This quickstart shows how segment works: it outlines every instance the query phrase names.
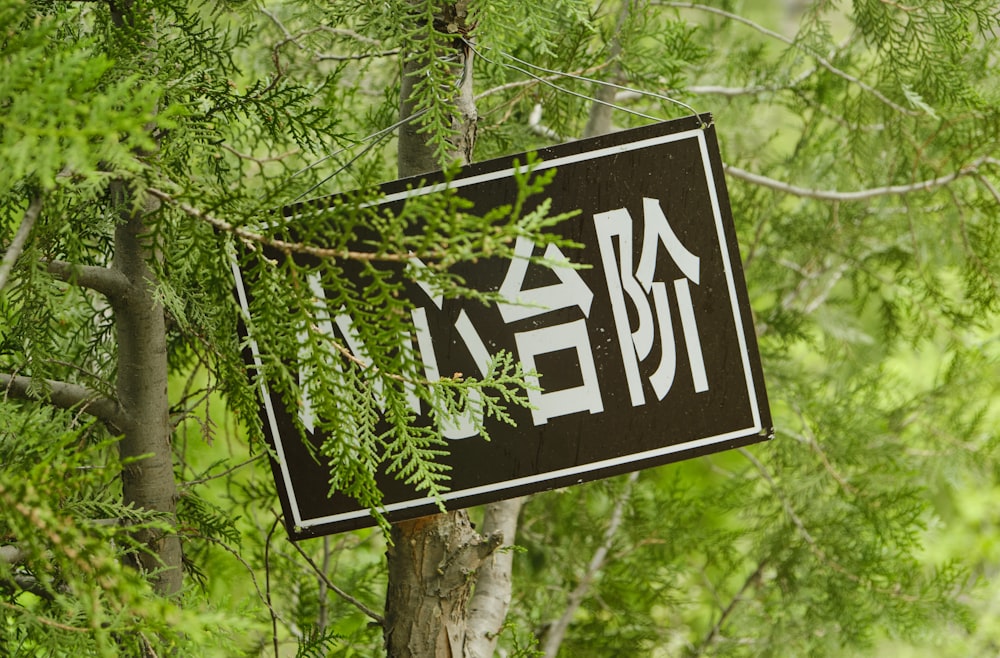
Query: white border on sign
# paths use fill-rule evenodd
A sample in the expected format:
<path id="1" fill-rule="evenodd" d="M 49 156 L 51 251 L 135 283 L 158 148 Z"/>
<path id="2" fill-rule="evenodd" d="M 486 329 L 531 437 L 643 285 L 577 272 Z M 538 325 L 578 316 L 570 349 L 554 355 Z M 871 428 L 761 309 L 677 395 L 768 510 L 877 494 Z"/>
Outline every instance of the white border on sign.
<path id="1" fill-rule="evenodd" d="M 701 153 L 723 264 L 741 355 L 754 424 L 749 427 L 643 452 L 496 483 L 447 492 L 440 497 L 447 501 L 573 476 L 696 449 L 757 433 L 763 430 L 759 405 L 750 365 L 745 334 L 715 181 L 703 128 L 660 136 L 535 163 L 532 167 L 524 165 L 390 194 L 370 204 L 376 205 L 433 193 L 450 188 L 455 189 L 509 177 L 532 169 L 538 171 L 583 161 L 597 159 L 687 139 L 696 139 Z M 295 526 L 303 529 L 323 525 L 343 522 L 368 516 L 370 511 L 365 509 L 306 519 L 302 518 L 277 425 L 277 421 L 266 385 L 262 380 L 260 385 L 266 414 Z M 435 498 L 426 497 L 384 505 L 383 514 L 436 503 Z M 249 307 L 241 273 L 234 257 L 232 266 L 240 303 L 246 316 L 249 334 Z M 250 345 L 255 365 L 260 369 L 261 361 L 257 342 L 250 335 Z"/>

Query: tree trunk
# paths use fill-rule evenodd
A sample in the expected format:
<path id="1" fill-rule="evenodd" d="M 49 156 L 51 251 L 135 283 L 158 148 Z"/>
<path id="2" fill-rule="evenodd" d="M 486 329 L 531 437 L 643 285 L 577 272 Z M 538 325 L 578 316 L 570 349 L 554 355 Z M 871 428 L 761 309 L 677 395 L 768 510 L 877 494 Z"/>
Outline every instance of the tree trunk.
<path id="1" fill-rule="evenodd" d="M 146 221 L 160 206 L 152 197 L 137 200 L 125 182 L 117 181 L 111 184 L 111 199 L 118 212 L 119 222 L 115 232 L 113 269 L 122 274 L 127 283 L 122 290 L 109 297 L 115 317 L 118 352 L 116 392 L 123 419 L 123 437 L 119 444 L 120 456 L 126 463 L 122 474 L 123 502 L 145 510 L 157 511 L 171 528 L 169 532 L 141 531 L 135 538 L 149 550 L 136 552 L 132 557 L 133 566 L 150 575 L 157 593 L 169 596 L 179 593 L 182 587 L 182 551 L 179 536 L 171 530 L 176 527 L 176 505 L 178 494 L 173 468 L 169 414 L 167 349 L 164 309 L 156 300 L 157 276 L 148 264 L 162 259 Z M 134 0 L 111 0 L 111 17 L 116 29 L 128 34 L 132 47 L 155 48 L 151 33 L 140 38 L 139 30 L 148 28 L 147 17 L 137 15 Z"/>
<path id="2" fill-rule="evenodd" d="M 156 276 L 147 261 L 158 257 L 145 223 L 146 215 L 154 208 L 136 209 L 122 183 L 114 183 L 113 198 L 120 207 L 121 222 L 115 231 L 115 254 L 113 267 L 128 280 L 127 290 L 110 298 L 115 316 L 118 345 L 118 366 L 116 390 L 124 425 L 120 453 L 123 460 L 135 460 L 125 465 L 122 477 L 124 502 L 143 509 L 161 512 L 168 523 L 175 525 L 177 490 L 174 477 L 170 436 L 166 332 L 163 307 L 155 300 Z M 175 534 L 143 532 L 137 537 L 149 549 L 149 553 L 140 552 L 134 555 L 135 566 L 152 575 L 155 587 L 160 594 L 171 595 L 180 592 L 182 581 L 180 538 Z"/>
<path id="3" fill-rule="evenodd" d="M 388 655 L 394 658 L 484 658 L 492 655 L 510 603 L 512 552 L 495 553 L 499 545 L 513 540 L 521 501 L 517 499 L 487 506 L 484 519 L 485 535 L 476 532 L 464 510 L 396 523 L 391 532 L 392 545 L 387 552 L 389 581 L 387 591 L 385 622 L 385 642 Z M 457 52 L 454 127 L 450 156 L 465 164 L 471 158 L 477 118 L 472 92 L 472 52 L 462 48 Z M 411 120 L 400 128 L 398 170 L 401 177 L 439 169 L 439 163 L 416 122 Z M 413 71 L 419 68 L 420 59 L 404 58 L 400 108 L 402 119 L 413 114 Z M 460 2 L 445 9 L 458 15 Z M 440 53 L 426 53 L 427 57 L 444 55 Z"/>
<path id="4" fill-rule="evenodd" d="M 597 101 L 591 104 L 587 123 L 584 130 L 583 137 L 592 137 L 609 133 L 614 130 L 612 118 L 613 109 L 612 105 L 616 95 L 615 88 L 605 85 L 597 84 L 593 94 Z M 612 82 L 619 82 L 615 79 L 620 76 L 622 68 L 618 59 L 621 53 L 621 42 L 620 33 L 629 17 L 634 0 L 622 0 L 619 10 L 609 48 L 608 58 L 610 63 L 610 68 L 608 76 Z"/>

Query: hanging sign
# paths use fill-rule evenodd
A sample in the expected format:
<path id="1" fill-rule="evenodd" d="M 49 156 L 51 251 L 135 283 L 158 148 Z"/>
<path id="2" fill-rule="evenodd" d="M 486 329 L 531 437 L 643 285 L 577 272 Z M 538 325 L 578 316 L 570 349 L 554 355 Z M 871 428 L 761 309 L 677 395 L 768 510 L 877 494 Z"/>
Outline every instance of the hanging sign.
<path id="1" fill-rule="evenodd" d="M 442 496 L 448 508 L 465 507 L 623 473 L 770 439 L 772 427 L 741 263 L 711 115 L 701 115 L 539 150 L 535 170 L 557 169 L 543 196 L 551 198 L 551 213 L 580 212 L 557 227 L 557 233 L 583 246 L 579 249 L 542 248 L 521 239 L 512 260 L 488 259 L 457 267 L 470 288 L 498 292 L 510 302 L 485 305 L 476 301 L 444 299 L 416 285 L 412 286 L 414 345 L 429 377 L 459 373 L 479 377 L 492 357 L 503 349 L 539 376 L 537 390 L 528 390 L 531 409 L 508 408 L 516 426 L 486 420 L 491 440 L 477 436 L 471 424 L 457 419 L 441 427 L 449 447 L 450 491 Z M 371 514 L 348 497 L 330 492 L 328 467 L 301 441 L 294 417 L 310 428 L 309 409 L 290 408 L 265 392 L 262 419 L 274 452 L 273 467 L 290 534 L 297 539 L 372 525 Z M 527 162 L 523 155 L 470 165 L 447 185 L 474 204 L 472 212 L 482 214 L 516 199 L 515 162 Z M 388 519 L 397 520 L 437 513 L 436 502 L 387 475 L 380 480 Z M 406 200 L 441 189 L 427 176 L 384 185 L 381 206 L 397 213 Z M 326 320 L 339 340 L 362 358 L 364 346 L 353 343 L 350 317 Z M 545 256 L 547 266 L 525 260 L 531 256 Z M 586 266 L 580 269 L 557 265 L 566 260 Z M 237 290 L 245 288 L 237 269 Z"/>

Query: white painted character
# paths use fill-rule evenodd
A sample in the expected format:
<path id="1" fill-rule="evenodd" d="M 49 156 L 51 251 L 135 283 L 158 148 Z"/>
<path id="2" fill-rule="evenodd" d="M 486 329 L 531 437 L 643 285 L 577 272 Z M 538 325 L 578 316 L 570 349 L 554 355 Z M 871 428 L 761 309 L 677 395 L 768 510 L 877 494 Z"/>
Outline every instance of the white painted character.
<path id="1" fill-rule="evenodd" d="M 691 283 L 698 286 L 700 277 L 700 259 L 684 247 L 671 227 L 657 199 L 643 198 L 642 243 L 639 248 L 639 261 L 634 270 L 633 218 L 627 209 L 623 208 L 595 214 L 594 220 L 632 405 L 640 406 L 646 403 L 639 363 L 649 357 L 657 334 L 659 334 L 660 359 L 656 369 L 648 378 L 658 399 L 662 400 L 673 386 L 677 364 L 674 327 L 669 304 L 667 282 L 654 280 L 658 248 L 661 244 L 683 276 L 673 280 L 672 285 L 680 317 L 680 328 L 688 358 L 695 392 L 706 392 L 709 388 L 691 294 Z M 635 310 L 637 321 L 636 330 L 632 331 L 626 304 L 626 295 Z"/>

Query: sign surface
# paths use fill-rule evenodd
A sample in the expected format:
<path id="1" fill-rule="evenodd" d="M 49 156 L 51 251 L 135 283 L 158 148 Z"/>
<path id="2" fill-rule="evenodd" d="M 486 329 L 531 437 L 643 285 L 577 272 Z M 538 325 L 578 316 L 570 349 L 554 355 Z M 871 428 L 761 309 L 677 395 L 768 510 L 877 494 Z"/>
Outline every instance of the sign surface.
<path id="1" fill-rule="evenodd" d="M 541 390 L 528 392 L 533 409 L 509 409 L 517 427 L 487 421 L 492 440 L 487 443 L 457 422 L 444 430 L 449 441 L 450 491 L 442 497 L 450 508 L 466 507 L 729 449 L 770 438 L 772 427 L 736 238 L 711 117 L 706 114 L 539 150 L 535 171 L 556 167 L 558 173 L 542 195 L 552 199 L 551 214 L 579 210 L 579 215 L 558 225 L 556 232 L 584 246 L 580 249 L 543 249 L 523 240 L 516 245 L 518 253 L 586 264 L 585 270 L 529 264 L 524 258 L 491 259 L 456 267 L 471 288 L 501 292 L 505 298 L 520 303 L 485 305 L 478 302 L 442 299 L 412 285 L 416 347 L 428 373 L 479 375 L 491 355 L 505 349 L 529 371 L 539 372 Z M 272 463 L 290 534 L 296 539 L 372 525 L 372 515 L 346 496 L 328 493 L 329 474 L 298 437 L 293 410 L 265 392 L 262 418 L 276 457 Z M 471 212 L 483 214 L 516 198 L 512 157 L 468 166 L 448 185 L 475 204 Z M 380 480 L 390 521 L 436 513 L 436 503 L 388 476 Z M 441 189 L 416 178 L 384 185 L 382 207 L 398 209 L 409 198 Z M 349 327 L 339 327 L 347 344 Z M 244 288 L 236 269 L 238 292 Z"/>

